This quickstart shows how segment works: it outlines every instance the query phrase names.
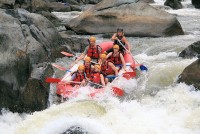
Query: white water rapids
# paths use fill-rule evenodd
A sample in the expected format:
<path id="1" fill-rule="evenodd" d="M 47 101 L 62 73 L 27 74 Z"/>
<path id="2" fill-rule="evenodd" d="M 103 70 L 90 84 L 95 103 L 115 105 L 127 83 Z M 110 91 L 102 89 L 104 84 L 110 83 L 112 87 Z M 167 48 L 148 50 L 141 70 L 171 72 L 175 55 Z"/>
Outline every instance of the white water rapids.
<path id="1" fill-rule="evenodd" d="M 81 100 L 85 97 L 81 95 L 78 101 L 73 100 L 60 104 L 54 104 L 55 99 L 54 92 L 54 88 L 52 85 L 50 98 L 51 104 L 49 108 L 43 111 L 37 112 L 30 115 L 25 113 L 21 115 L 4 110 L 0 116 L 0 134 L 58 134 L 63 132 L 72 126 L 78 126 L 82 128 L 90 134 L 200 134 L 200 92 L 194 90 L 194 88 L 183 83 L 177 84 L 176 80 L 178 76 L 183 70 L 187 66 L 197 59 L 183 59 L 178 57 L 178 54 L 189 45 L 200 39 L 200 10 L 193 8 L 189 0 L 185 0 L 183 3 L 185 8 L 178 10 L 165 10 L 168 12 L 176 15 L 185 33 L 185 35 L 171 37 L 149 38 L 135 38 L 131 37 L 127 39 L 131 42 L 133 50 L 132 53 L 137 61 L 144 64 L 149 69 L 147 73 L 143 73 L 139 72 L 138 78 L 128 81 L 122 80 L 118 85 L 123 87 L 127 94 L 125 98 L 121 99 L 109 96 L 109 95 L 104 98 L 93 100 Z M 63 58 L 56 61 L 61 65 L 67 67 L 70 62 L 68 58 Z M 151 5 L 163 5 L 164 1 L 160 0 L 154 0 L 157 2 Z M 57 71 L 56 77 L 62 76 L 64 72 Z M 108 39 L 98 38 L 98 43 L 109 40 Z M 59 15 L 65 15 L 64 13 Z"/>

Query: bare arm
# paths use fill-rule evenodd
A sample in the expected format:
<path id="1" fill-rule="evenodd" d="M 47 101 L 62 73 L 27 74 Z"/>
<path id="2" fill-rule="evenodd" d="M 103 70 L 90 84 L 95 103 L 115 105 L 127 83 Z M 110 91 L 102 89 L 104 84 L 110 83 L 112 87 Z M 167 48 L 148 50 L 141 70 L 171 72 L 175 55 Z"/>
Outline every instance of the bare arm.
<path id="1" fill-rule="evenodd" d="M 104 87 L 105 85 L 104 76 L 101 74 L 100 73 L 101 83 Z"/>
<path id="2" fill-rule="evenodd" d="M 117 34 L 116 33 L 114 34 L 113 35 L 111 39 L 113 42 L 116 38 Z"/>
<path id="3" fill-rule="evenodd" d="M 76 59 L 75 62 L 76 63 L 84 58 L 86 54 L 84 53 L 82 53 L 81 56 Z"/>
<path id="4" fill-rule="evenodd" d="M 112 54 L 112 52 L 108 53 L 108 55 L 106 57 L 107 60 Z"/>
<path id="5" fill-rule="evenodd" d="M 113 63 L 109 62 L 108 65 L 114 70 L 116 77 L 118 74 L 118 73 L 117 69 L 114 65 Z"/>
<path id="6" fill-rule="evenodd" d="M 129 52 L 130 50 L 131 52 L 131 48 L 130 44 L 124 36 L 123 38 L 123 42 L 124 40 L 125 44 L 127 44 Z"/>
<path id="7" fill-rule="evenodd" d="M 126 66 L 124 58 L 122 54 L 120 52 L 120 59 L 121 59 L 124 70 L 126 71 Z"/>
<path id="8" fill-rule="evenodd" d="M 83 52 L 80 57 L 79 57 L 71 64 L 70 68 L 71 68 L 77 63 L 79 63 L 77 62 L 85 57 L 85 54 Z"/>

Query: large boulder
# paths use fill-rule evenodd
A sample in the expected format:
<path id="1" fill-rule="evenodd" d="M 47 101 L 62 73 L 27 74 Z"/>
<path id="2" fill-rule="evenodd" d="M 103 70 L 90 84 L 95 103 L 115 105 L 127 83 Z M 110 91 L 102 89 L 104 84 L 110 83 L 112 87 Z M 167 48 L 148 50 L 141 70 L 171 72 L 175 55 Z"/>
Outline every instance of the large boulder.
<path id="1" fill-rule="evenodd" d="M 179 77 L 178 82 L 184 82 L 189 85 L 192 85 L 199 90 L 200 90 L 200 59 L 197 60 L 185 68 L 182 73 L 181 73 Z"/>
<path id="2" fill-rule="evenodd" d="M 188 58 L 192 58 L 197 56 L 200 55 L 200 41 L 198 41 L 194 43 L 189 46 L 182 51 L 181 52 L 179 55 L 179 57 Z"/>
<path id="3" fill-rule="evenodd" d="M 23 92 L 21 92 L 21 97 L 20 99 L 21 103 L 21 107 L 25 108 L 23 109 L 20 108 L 16 111 L 23 112 L 25 109 L 25 111 L 30 112 L 35 111 L 39 111 L 42 109 L 48 108 L 47 107 L 49 96 L 49 88 L 50 88 L 49 84 L 45 82 L 46 77 L 48 77 L 52 75 L 53 71 L 52 67 L 50 64 L 46 63 L 40 64 L 42 63 L 34 65 L 33 66 L 33 70 L 30 77 L 29 77 L 25 88 Z"/>
<path id="4" fill-rule="evenodd" d="M 52 74 L 51 68 L 47 66 L 43 67 L 41 74 L 43 74 L 41 78 L 32 77 L 34 67 L 32 65 L 44 62 L 49 62 L 54 61 L 57 57 L 61 57 L 60 50 L 68 50 L 66 46 L 65 47 L 65 42 L 50 21 L 44 17 L 38 14 L 30 13 L 23 9 L 11 10 L 2 10 L 1 8 L 0 13 L 0 60 L 0 109 L 7 108 L 14 112 L 28 112 L 37 110 L 41 110 L 47 107 L 48 102 L 47 99 L 47 89 L 49 89 L 49 85 L 44 84 L 44 77 L 53 75 Z M 34 97 L 30 97 L 33 99 L 26 99 L 26 95 L 32 92 L 29 97 L 35 93 Z M 38 87 L 38 91 L 34 89 Z M 38 95 L 40 91 L 41 95 Z M 35 106 L 39 104 L 39 107 Z"/>
<path id="5" fill-rule="evenodd" d="M 196 7 L 194 8 L 200 8 L 200 1 L 198 0 L 192 0 L 192 4 Z"/>
<path id="6" fill-rule="evenodd" d="M 146 36 L 153 37 L 166 36 L 179 35 L 184 34 L 180 24 L 176 18 L 176 17 L 164 11 L 155 8 L 145 3 L 133 3 L 138 1 L 129 0 L 119 1 L 121 0 L 116 1 L 110 0 L 104 0 L 99 3 L 86 11 L 78 17 L 70 21 L 66 25 L 66 30 L 72 30 L 79 34 L 110 34 L 117 31 L 115 30 L 119 27 L 122 27 L 124 29 L 126 36 Z"/>
<path id="7" fill-rule="evenodd" d="M 183 7 L 180 1 L 181 0 L 166 0 L 164 4 L 166 6 L 168 6 L 172 8 L 173 9 L 181 9 Z"/>

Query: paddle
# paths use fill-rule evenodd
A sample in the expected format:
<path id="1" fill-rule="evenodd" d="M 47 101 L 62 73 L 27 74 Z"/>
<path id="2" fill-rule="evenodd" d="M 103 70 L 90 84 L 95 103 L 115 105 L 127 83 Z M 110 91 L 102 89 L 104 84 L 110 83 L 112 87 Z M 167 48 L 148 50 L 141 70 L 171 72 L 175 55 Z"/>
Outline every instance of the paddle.
<path id="1" fill-rule="evenodd" d="M 45 82 L 50 83 L 57 83 L 61 81 L 61 79 L 57 78 L 51 78 L 49 77 L 45 79 Z"/>
<path id="2" fill-rule="evenodd" d="M 63 71 L 71 72 L 71 70 L 68 70 L 65 68 L 56 64 L 52 63 L 51 65 L 54 67 Z"/>
<path id="3" fill-rule="evenodd" d="M 123 96 L 124 95 L 124 91 L 121 89 L 117 87 L 114 87 L 113 85 L 112 89 L 113 93 L 118 96 Z M 100 84 L 95 83 L 90 81 L 87 82 L 100 86 L 105 88 L 106 87 Z"/>
<path id="4" fill-rule="evenodd" d="M 78 57 L 74 55 L 63 51 L 61 53 L 66 56 L 71 57 L 75 57 L 73 56 Z"/>
<path id="5" fill-rule="evenodd" d="M 66 56 L 71 57 L 79 57 L 72 54 L 62 51 L 61 53 Z M 92 61 L 91 62 L 95 64 L 99 64 L 99 63 Z"/>
<path id="6" fill-rule="evenodd" d="M 124 72 L 126 73 L 122 73 L 122 75 L 114 76 L 116 75 L 110 76 L 106 76 L 106 78 L 115 78 L 121 76 L 127 79 L 128 80 L 136 76 L 136 72 Z"/>
<path id="7" fill-rule="evenodd" d="M 61 80 L 62 79 L 57 78 L 53 78 L 47 77 L 49 78 L 46 78 L 45 82 L 50 83 L 56 83 L 61 82 Z M 77 83 L 81 84 L 81 82 L 71 81 L 62 81 L 63 82 L 73 83 Z"/>
<path id="8" fill-rule="evenodd" d="M 140 70 L 143 71 L 148 71 L 147 67 L 146 67 L 142 64 L 140 64 L 135 60 L 140 66 Z M 129 50 L 123 45 L 119 39 L 117 39 L 120 44 L 124 49 L 130 53 L 133 59 L 134 59 L 134 58 Z"/>

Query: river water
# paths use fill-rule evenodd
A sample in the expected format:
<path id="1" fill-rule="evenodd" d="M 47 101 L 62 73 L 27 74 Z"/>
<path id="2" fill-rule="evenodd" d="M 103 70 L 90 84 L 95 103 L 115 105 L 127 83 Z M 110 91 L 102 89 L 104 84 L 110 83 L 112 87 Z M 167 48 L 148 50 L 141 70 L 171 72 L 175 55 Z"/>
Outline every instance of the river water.
<path id="1" fill-rule="evenodd" d="M 127 95 L 121 99 L 113 97 L 108 94 L 101 98 L 93 100 L 86 100 L 84 95 L 80 96 L 77 100 L 72 100 L 60 104 L 56 104 L 56 98 L 54 94 L 55 90 L 55 85 L 51 85 L 50 104 L 49 108 L 43 111 L 30 114 L 24 114 L 12 113 L 6 110 L 1 111 L 3 113 L 0 117 L 0 134 L 52 134 L 61 133 L 72 126 L 78 126 L 82 128 L 90 134 L 175 134 L 179 133 L 184 134 L 200 134 L 200 92 L 195 91 L 194 87 L 186 85 L 183 83 L 177 84 L 176 81 L 178 76 L 183 70 L 187 66 L 197 59 L 183 59 L 178 57 L 178 54 L 187 46 L 200 39 L 200 10 L 194 9 L 189 0 L 183 1 L 184 8 L 179 10 L 173 10 L 165 8 L 166 11 L 176 15 L 183 28 L 185 35 L 171 37 L 149 38 L 137 38 L 129 37 L 128 39 L 131 44 L 133 49 L 132 53 L 137 61 L 144 64 L 148 68 L 149 72 L 142 72 L 138 71 L 138 78 L 129 81 L 121 80 L 116 84 L 121 87 L 126 91 Z M 57 63 L 63 66 L 68 67 L 72 59 L 67 58 L 57 59 Z M 157 2 L 152 6 L 158 6 L 163 5 L 164 1 L 162 0 L 154 0 Z M 63 72 L 56 70 L 56 77 L 62 76 Z M 109 40 L 100 37 L 98 39 L 98 43 Z M 59 16 L 64 18 L 70 14 L 63 14 Z"/>

